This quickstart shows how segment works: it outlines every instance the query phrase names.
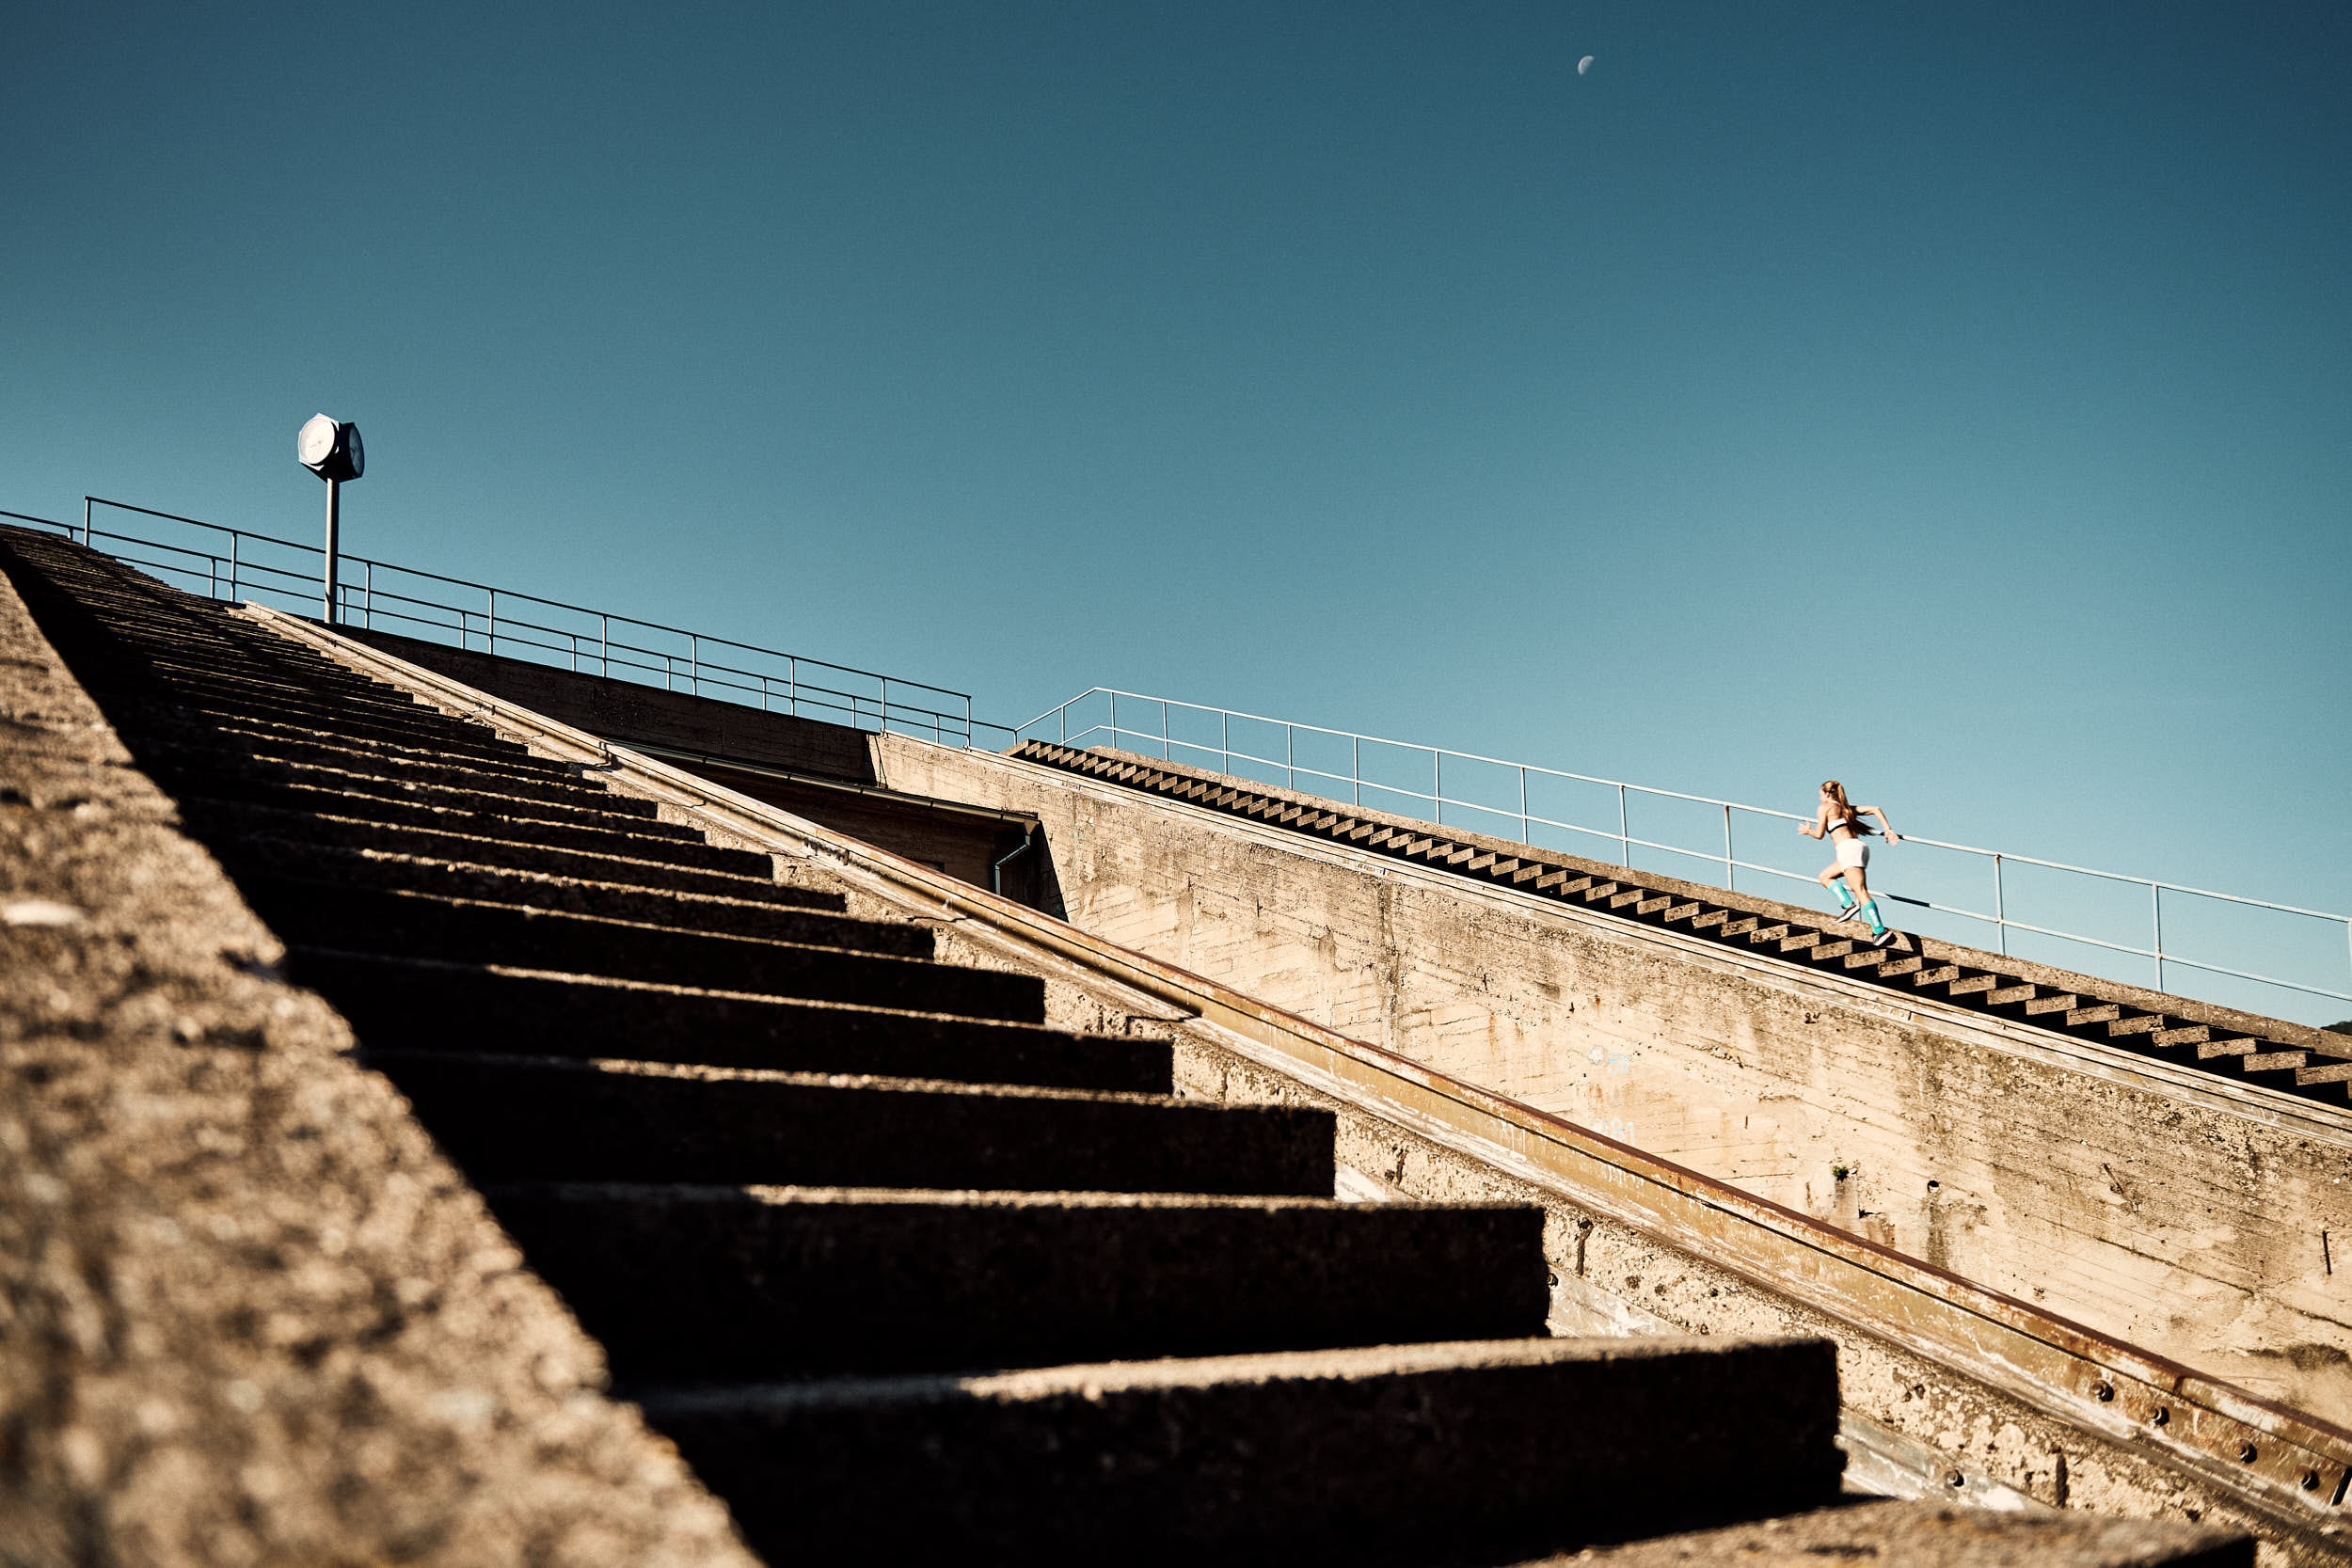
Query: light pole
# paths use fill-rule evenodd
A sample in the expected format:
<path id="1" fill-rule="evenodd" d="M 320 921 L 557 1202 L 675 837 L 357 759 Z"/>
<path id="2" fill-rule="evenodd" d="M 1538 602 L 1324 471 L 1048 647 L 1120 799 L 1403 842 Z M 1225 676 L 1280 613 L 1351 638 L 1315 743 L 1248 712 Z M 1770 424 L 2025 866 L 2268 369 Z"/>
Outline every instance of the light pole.
<path id="1" fill-rule="evenodd" d="M 331 625 L 338 623 L 337 586 L 340 553 L 339 529 L 340 485 L 343 481 L 360 478 L 364 467 L 362 443 L 357 426 L 319 413 L 303 425 L 297 436 L 297 457 L 301 464 L 327 483 L 326 549 L 323 576 L 323 607 L 325 622 Z"/>

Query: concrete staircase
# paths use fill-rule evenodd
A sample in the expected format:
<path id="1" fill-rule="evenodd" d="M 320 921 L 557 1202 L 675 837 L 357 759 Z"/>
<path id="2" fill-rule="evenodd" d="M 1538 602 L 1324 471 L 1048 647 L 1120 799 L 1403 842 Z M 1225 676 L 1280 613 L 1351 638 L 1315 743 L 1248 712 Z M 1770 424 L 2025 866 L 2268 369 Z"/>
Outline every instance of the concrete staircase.
<path id="1" fill-rule="evenodd" d="M 1966 963 L 1931 958 L 1916 939 L 1904 936 L 1886 948 L 1874 946 L 1861 927 L 1821 915 L 1813 920 L 1780 918 L 1707 896 L 1705 890 L 1631 871 L 1466 841 L 1430 824 L 1396 820 L 1253 788 L 1248 784 L 1135 758 L 1032 740 L 1011 752 L 1016 757 L 1358 848 L 1572 904 L 1625 920 L 1667 927 L 1768 958 L 1959 1006 L 2341 1106 L 2352 1090 L 2352 1037 L 2338 1053 L 2307 1041 L 2291 1042 L 2140 1006 L 2120 994 L 2128 988 L 2042 984 L 1995 963 Z"/>
<path id="2" fill-rule="evenodd" d="M 771 1560 L 897 1561 L 947 1551 L 977 1560 L 1508 1562 L 1546 1552 L 1805 1513 L 1836 1500 L 1839 1403 L 1832 1347 L 1820 1340 L 1573 1341 L 1549 1338 L 1541 1210 L 1507 1206 L 1336 1203 L 1329 1113 L 1178 1101 L 1167 1043 L 1049 1027 L 1040 976 L 939 962 L 928 927 L 850 916 L 842 893 L 779 883 L 768 857 L 713 845 L 644 803 L 91 552 L 22 531 L 1 531 L 0 563 L 126 744 L 289 947 L 289 977 L 324 993 L 608 1354 L 615 1387 L 670 1436 Z M 2129 1539 L 2041 1528 L 2034 1552 L 2081 1561 L 2250 1562 L 2244 1538 L 2148 1528 Z M 1870 1555 L 1918 1520 L 1827 1526 L 1833 1555 Z"/>

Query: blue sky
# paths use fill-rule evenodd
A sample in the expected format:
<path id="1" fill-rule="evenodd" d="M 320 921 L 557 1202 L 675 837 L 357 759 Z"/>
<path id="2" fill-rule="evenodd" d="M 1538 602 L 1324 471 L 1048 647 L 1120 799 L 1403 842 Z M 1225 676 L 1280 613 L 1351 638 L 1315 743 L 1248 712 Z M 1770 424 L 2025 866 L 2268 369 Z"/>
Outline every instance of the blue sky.
<path id="1" fill-rule="evenodd" d="M 2352 12 L 2337 6 L 859 5 L 668 8 L 18 7 L 0 60 L 0 507 L 62 517 L 88 492 L 305 539 L 318 531 L 319 487 L 292 465 L 293 430 L 321 408 L 361 423 L 371 471 L 346 497 L 349 549 L 970 689 L 984 715 L 1020 719 L 1100 683 L 1798 809 L 1831 772 L 1923 834 L 2352 911 Z"/>

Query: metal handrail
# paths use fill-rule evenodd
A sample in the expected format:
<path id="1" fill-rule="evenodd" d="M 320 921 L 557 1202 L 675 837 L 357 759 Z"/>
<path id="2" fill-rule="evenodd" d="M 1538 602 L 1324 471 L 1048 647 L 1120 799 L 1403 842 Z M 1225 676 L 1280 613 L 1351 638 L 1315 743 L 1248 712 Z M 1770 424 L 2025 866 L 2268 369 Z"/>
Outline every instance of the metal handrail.
<path id="1" fill-rule="evenodd" d="M 1362 805 L 1364 789 L 1426 803 L 1438 824 L 1448 805 L 1518 822 L 1523 842 L 1538 825 L 1616 843 L 1618 863 L 1629 867 L 1634 847 L 1721 863 L 1728 890 L 1742 871 L 1805 884 L 1814 878 L 1739 857 L 1734 833 L 1737 812 L 1802 823 L 1802 815 L 1766 807 L 1117 689 L 1094 687 L 1017 726 L 975 719 L 969 693 L 410 567 L 346 555 L 361 580 L 338 583 L 338 607 L 372 628 L 373 616 L 453 635 L 465 648 L 478 636 L 490 653 L 504 642 L 612 676 L 701 692 L 707 686 L 748 706 L 754 691 L 765 710 L 845 715 L 850 727 L 901 728 L 970 749 L 982 727 L 1019 740 L 1053 720 L 1061 743 L 1071 744 L 1070 710 L 1092 697 L 1108 699 L 1111 721 L 1081 730 L 1075 739 L 1137 740 L 1171 760 L 1178 748 L 1200 756 L 1278 768 L 1295 789 L 1301 775 L 1335 787 L 1309 792 Z M 2168 965 L 2350 1003 L 2352 992 L 2194 958 L 2164 945 L 2164 896 L 2169 893 L 2342 925 L 2352 970 L 2352 916 L 1968 845 L 1906 834 L 1903 841 L 1991 862 L 1991 911 L 1881 891 L 1889 901 L 1986 924 L 2006 955 L 2012 930 L 2153 961 L 2157 990 L 2165 989 Z M 56 529 L 88 546 L 99 536 L 183 558 L 160 562 L 125 554 L 130 562 L 204 580 L 209 595 L 235 600 L 248 587 L 317 604 L 317 576 L 251 558 L 246 542 L 323 558 L 323 548 L 101 498 L 86 497 L 81 526 L 2 510 L 0 516 Z M 2004 872 L 2014 863 L 2148 889 L 2152 940 L 2147 947 L 2028 922 L 2010 914 Z M 1628 808 L 1630 796 L 1692 802 L 1723 813 L 1722 849 L 1658 842 L 1633 834 Z M 1613 789 L 1618 800 L 1614 829 L 1546 817 L 1528 805 L 1531 776 Z M 160 540 L 94 529 L 93 513 L 101 506 L 211 531 L 229 538 L 227 557 Z M 1519 785 L 1516 810 L 1446 793 L 1442 771 L 1448 759 L 1513 770 Z M 1423 791 L 1364 777 L 1361 761 L 1365 744 L 1428 755 L 1432 788 Z M 485 594 L 480 610 L 374 585 L 378 569 Z M 1297 761 L 1300 735 L 1326 736 L 1350 745 L 1350 769 L 1345 775 Z M 1231 727 L 1236 720 L 1281 728 L 1284 756 L 1265 758 L 1233 747 Z M 1174 737 L 1168 716 L 1178 710 L 1216 717 L 1220 732 L 1216 745 Z M 548 625 L 513 614 L 516 603 L 596 618 L 592 652 L 586 631 Z M 706 646 L 784 660 L 782 674 L 706 659 Z M 1157 732 L 1120 725 L 1120 700 L 1155 705 L 1160 713 Z M 687 640 L 684 651 L 647 646 L 612 636 L 614 625 Z M 826 673 L 879 683 L 871 694 L 823 684 Z M 960 708 L 905 700 L 908 693 L 948 699 Z"/>
<path id="2" fill-rule="evenodd" d="M 1809 819 L 1800 814 L 1442 748 L 1117 689 L 1095 687 L 1013 728 L 1018 739 L 1051 722 L 1060 744 L 1085 746 L 1090 737 L 1103 736 L 1113 748 L 1131 739 L 1172 761 L 1175 750 L 1221 760 L 1220 771 L 1232 773 L 1235 762 L 1281 769 L 1289 787 L 1362 806 L 1364 789 L 1429 804 L 1433 821 L 1442 825 L 1447 805 L 1518 821 L 1521 842 L 1530 842 L 1536 825 L 1616 843 L 1618 863 L 1631 868 L 1631 850 L 1637 847 L 1719 863 L 1724 869 L 1724 887 L 1735 890 L 1740 870 L 1811 884 L 1814 877 L 1739 858 L 1734 838 L 1735 813 L 1745 813 L 1799 824 Z M 2012 930 L 2153 960 L 2157 990 L 2165 990 L 2168 966 L 2281 988 L 2316 997 L 2352 1002 L 2352 992 L 2190 958 L 2163 944 L 2164 895 L 2200 897 L 2344 926 L 2347 973 L 2352 975 L 2352 916 L 1907 833 L 1901 841 L 1986 860 L 1993 874 L 1993 909 L 1989 911 L 1880 890 L 1883 899 L 1985 923 L 1993 927 L 2004 955 Z M 2149 890 L 2152 942 L 2145 948 L 2011 917 L 2005 894 L 2005 868 L 2019 863 Z M 1633 834 L 1627 805 L 1629 796 L 1670 799 L 1716 808 L 1724 814 L 1722 849 L 1656 842 Z M 1549 817 L 1529 808 L 1528 782 L 1532 776 L 1597 785 L 1617 793 L 1617 825 L 1609 829 Z M 1448 759 L 1510 769 L 1517 774 L 1518 800 L 1513 809 L 1444 793 L 1443 766 Z M 1429 756 L 1432 787 L 1425 791 L 1364 777 L 1361 750 L 1369 744 Z M 1351 767 L 1345 774 L 1298 762 L 1297 737 L 1305 734 L 1349 743 Z M 1234 721 L 1275 726 L 1283 732 L 1282 757 L 1261 756 L 1233 745 Z M 1169 722 L 1171 709 L 1214 717 L 1219 725 L 1216 743 L 1179 738 Z M 1071 710 L 1092 697 L 1108 700 L 1109 720 L 1071 733 Z M 1158 728 L 1137 730 L 1119 723 L 1120 699 L 1158 708 Z"/>
<path id="3" fill-rule="evenodd" d="M 525 649 L 567 657 L 572 669 L 592 658 L 599 673 L 618 679 L 659 675 L 662 687 L 702 695 L 705 688 L 756 696 L 763 709 L 799 714 L 804 707 L 847 717 L 850 727 L 900 728 L 969 748 L 977 727 L 969 692 L 371 558 L 344 554 L 342 563 L 359 579 L 337 581 L 335 597 L 340 616 L 372 629 L 374 616 L 452 634 L 461 647 Z M 80 526 L 10 512 L 3 515 L 58 529 L 87 546 L 100 537 L 177 558 L 164 562 L 123 553 L 126 562 L 203 581 L 209 596 L 235 600 L 248 589 L 318 603 L 319 569 L 302 572 L 257 559 L 248 546 L 291 550 L 302 557 L 324 558 L 322 547 L 103 498 L 85 497 Z M 102 507 L 201 529 L 227 539 L 227 556 L 152 537 L 95 529 L 95 510 Z M 375 586 L 378 571 L 484 594 L 480 608 Z M 518 603 L 595 619 L 596 633 L 545 624 L 512 612 Z M 760 671 L 707 657 L 708 649 L 782 661 L 782 671 Z M 685 640 L 683 649 L 658 648 L 627 640 L 632 630 Z M 840 678 L 875 683 L 872 691 L 848 689 L 829 682 Z"/>

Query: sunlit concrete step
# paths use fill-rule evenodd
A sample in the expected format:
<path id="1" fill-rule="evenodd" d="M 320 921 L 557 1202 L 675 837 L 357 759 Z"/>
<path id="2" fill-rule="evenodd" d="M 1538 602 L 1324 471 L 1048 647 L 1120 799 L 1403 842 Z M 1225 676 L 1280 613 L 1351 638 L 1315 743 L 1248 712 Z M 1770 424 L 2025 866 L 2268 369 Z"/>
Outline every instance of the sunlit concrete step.
<path id="1" fill-rule="evenodd" d="M 726 1499 L 752 1544 L 774 1561 L 1234 1564 L 1314 1568 L 1496 1563 L 1549 1550 L 1824 1506 L 1836 1498 L 1842 1467 L 1834 1348 L 1825 1341 L 1516 1339 L 1041 1369 L 984 1376 L 893 1378 L 685 1391 L 632 1390 L 651 1419 Z"/>
<path id="2" fill-rule="evenodd" d="M 222 860 L 234 873 L 334 882 L 542 909 L 693 930 L 839 946 L 865 945 L 837 934 L 819 942 L 819 933 L 838 933 L 847 900 L 842 894 L 787 884 L 747 884 L 726 895 L 612 883 L 503 867 L 484 866 L 273 839 L 253 839 L 222 847 Z M 876 949 L 927 957 L 936 947 L 934 940 L 899 937 Z M 914 924 L 882 920 L 861 923 L 877 928 Z M 811 923 L 810 914 L 834 917 L 830 924 Z"/>
<path id="3" fill-rule="evenodd" d="M 606 792 L 589 783 L 578 767 L 529 755 L 487 757 L 369 740 L 330 738 L 294 727 L 263 723 L 190 724 L 176 710 L 148 714 L 136 728 L 142 749 L 308 763 L 388 777 L 411 777 L 429 782 L 464 784 L 476 781 L 501 793 L 516 793 L 528 788 L 552 790 L 551 800 Z"/>
<path id="4" fill-rule="evenodd" d="M 1309 1108 L 1216 1106 L 1155 1097 L 811 1074 L 750 1074 L 700 1068 L 370 1050 L 365 1062 L 389 1075 L 475 1181 L 535 1180 L 1040 1191 L 1154 1192 L 1313 1197 L 1332 1196 L 1334 1117 Z"/>
<path id="5" fill-rule="evenodd" d="M 289 977 L 324 994 L 372 1047 L 508 1053 L 525 1040 L 533 1053 L 757 1069 L 1162 1094 L 1173 1089 L 1172 1048 L 1166 1040 L 1086 1034 L 1039 1025 L 891 1008 L 697 990 L 563 974 L 501 971 L 476 963 L 410 959 L 295 945 L 287 958 Z"/>
<path id="6" fill-rule="evenodd" d="M 610 1352 L 616 1377 L 644 1383 L 981 1368 L 1541 1334 L 1549 1300 L 1540 1209 L 1412 1203 L 1349 1205 L 1327 1199 L 832 1188 L 526 1183 L 484 1188 L 501 1221 Z"/>
<path id="7" fill-rule="evenodd" d="M 2253 1539 L 2232 1530 L 2181 1523 L 2110 1518 L 2076 1512 L 1997 1512 L 1917 1501 L 1881 1500 L 1547 1557 L 1519 1568 L 1822 1568 L 1831 1563 L 1867 1563 L 1913 1568 L 2252 1568 L 2255 1559 Z"/>
<path id="8" fill-rule="evenodd" d="M 288 710 L 244 704 L 207 695 L 181 697 L 178 705 L 190 721 L 211 725 L 236 725 L 319 736 L 334 739 L 375 741 L 425 751 L 514 761 L 529 756 L 520 744 L 500 740 L 487 729 L 447 719 L 437 724 L 397 722 L 336 713 L 331 706 Z"/>
<path id="9" fill-rule="evenodd" d="M 175 793 L 309 815 L 398 824 L 430 831 L 478 834 L 572 849 L 629 851 L 650 843 L 705 846 L 700 831 L 656 818 L 443 791 L 425 797 L 394 789 L 346 790 L 326 783 L 259 781 L 208 769 L 160 774 L 157 781 Z"/>
<path id="10" fill-rule="evenodd" d="M 751 975 L 734 965 L 774 957 L 763 943 L 925 960 L 936 957 L 934 928 L 915 922 L 855 918 L 825 909 L 585 884 L 468 867 L 327 855 L 276 854 L 267 842 L 234 847 L 225 860 L 259 912 L 282 917 L 296 935 L 332 946 L 329 937 L 364 934 L 358 911 L 389 909 L 402 920 L 433 919 L 437 900 L 450 903 L 467 931 L 504 930 L 484 911 L 503 911 L 527 918 L 533 913 L 583 924 L 533 928 L 529 951 L 434 951 L 421 956 L 511 963 L 678 984 L 708 985 L 723 978 L 730 990 Z M 618 959 L 549 965 L 549 955 L 586 960 L 616 949 L 634 948 Z M 592 946 L 554 949 L 567 933 Z M 339 863 L 366 879 L 344 880 L 333 875 Z M 465 939 L 453 928 L 440 945 L 454 949 Z M 699 948 L 694 938 L 730 939 Z M 704 978 L 685 978 L 684 963 Z"/>
<path id="11" fill-rule="evenodd" d="M 198 798 L 180 801 L 192 829 L 209 841 L 266 837 L 437 858 L 448 861 L 580 876 L 598 879 L 704 891 L 721 891 L 747 880 L 772 881 L 773 863 L 770 856 L 715 847 L 610 835 L 611 847 L 592 850 L 517 842 L 504 836 L 421 827 Z"/>
<path id="12" fill-rule="evenodd" d="M 304 943 L 341 950 L 501 965 L 1030 1022 L 1042 1022 L 1044 987 L 1040 976 L 941 964 L 922 958 L 699 932 L 532 908 L 444 898 L 430 895 L 247 876 L 238 884 L 250 904 L 276 930 L 294 932 Z M 929 938 L 919 927 L 881 927 L 894 940 Z"/>
<path id="13" fill-rule="evenodd" d="M 340 796 L 368 796 L 402 801 L 594 825 L 620 820 L 657 821 L 660 808 L 654 801 L 630 798 L 596 788 L 568 786 L 402 765 L 372 768 L 340 767 L 310 760 L 149 746 L 140 757 L 143 768 L 159 782 L 201 779 L 214 785 L 208 792 L 225 797 L 292 788 L 320 790 Z"/>

